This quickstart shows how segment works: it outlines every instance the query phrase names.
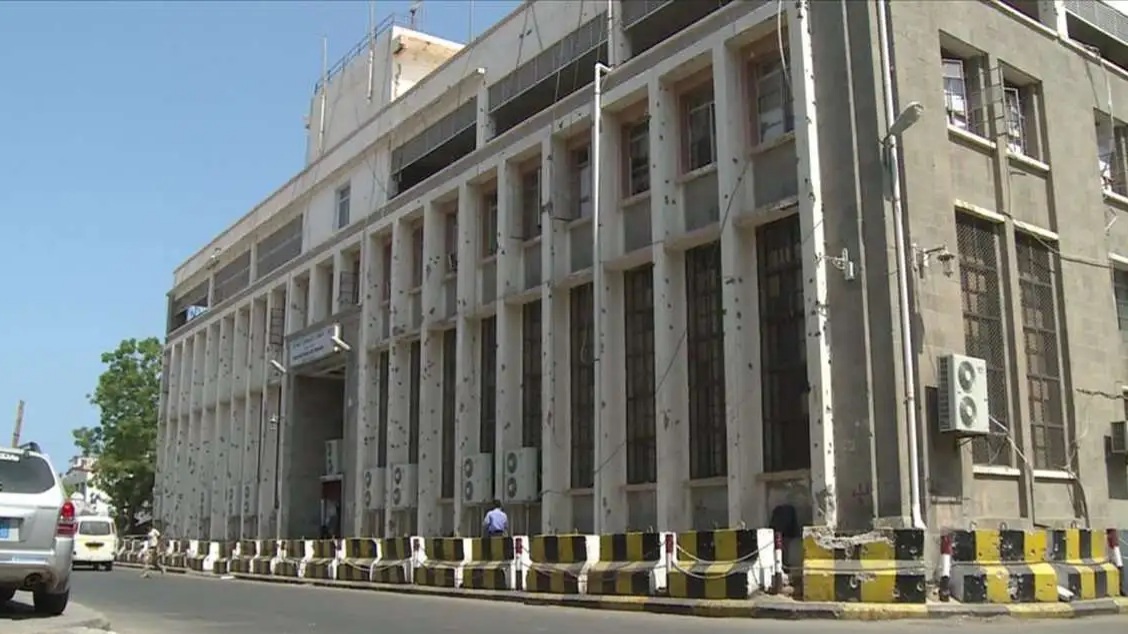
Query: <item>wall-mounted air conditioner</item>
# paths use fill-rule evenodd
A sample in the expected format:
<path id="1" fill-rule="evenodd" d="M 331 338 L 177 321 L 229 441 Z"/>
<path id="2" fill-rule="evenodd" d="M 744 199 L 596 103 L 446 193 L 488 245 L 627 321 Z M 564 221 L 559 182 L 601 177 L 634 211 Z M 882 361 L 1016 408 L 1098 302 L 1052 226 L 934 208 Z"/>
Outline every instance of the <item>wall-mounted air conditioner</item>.
<path id="1" fill-rule="evenodd" d="M 518 449 L 507 450 L 504 454 L 503 472 L 504 476 L 503 485 L 503 497 L 506 502 L 519 503 L 535 502 L 540 499 L 539 482 L 539 449 L 526 447 Z"/>
<path id="2" fill-rule="evenodd" d="M 988 400 L 987 369 L 985 360 L 954 353 L 940 357 L 939 370 L 939 389 L 938 426 L 941 433 L 967 436 L 972 435 L 985 435 L 991 432 L 991 423 Z"/>
<path id="3" fill-rule="evenodd" d="M 465 457 L 462 466 L 463 483 L 462 487 L 462 499 L 465 504 L 483 504 L 489 502 L 493 497 L 493 465 L 492 454 L 473 454 Z"/>
<path id="4" fill-rule="evenodd" d="M 385 503 L 385 479 L 386 469 L 382 468 L 374 468 L 363 471 L 361 484 L 362 494 L 361 504 L 363 509 L 367 511 L 384 509 Z"/>
<path id="5" fill-rule="evenodd" d="M 416 507 L 418 494 L 417 477 L 417 464 L 398 464 L 391 467 L 389 476 L 391 480 L 390 487 L 390 495 L 387 506 L 392 510 L 404 510 Z"/>

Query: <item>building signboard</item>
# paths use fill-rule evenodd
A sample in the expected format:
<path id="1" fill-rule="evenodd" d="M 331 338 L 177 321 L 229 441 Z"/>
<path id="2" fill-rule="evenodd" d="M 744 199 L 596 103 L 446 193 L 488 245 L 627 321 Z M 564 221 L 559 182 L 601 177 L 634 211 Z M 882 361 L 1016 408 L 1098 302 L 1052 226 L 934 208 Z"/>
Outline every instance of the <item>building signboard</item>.
<path id="1" fill-rule="evenodd" d="M 337 342 L 340 338 L 340 324 L 333 324 L 322 328 L 295 336 L 290 340 L 288 348 L 288 366 L 294 367 L 320 360 L 332 354 L 338 350 Z"/>

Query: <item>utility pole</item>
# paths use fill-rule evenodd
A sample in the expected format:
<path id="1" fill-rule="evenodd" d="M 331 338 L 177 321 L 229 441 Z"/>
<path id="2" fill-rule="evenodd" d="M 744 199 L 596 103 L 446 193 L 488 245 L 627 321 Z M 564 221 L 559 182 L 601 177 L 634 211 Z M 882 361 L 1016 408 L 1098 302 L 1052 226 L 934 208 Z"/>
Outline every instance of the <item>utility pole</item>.
<path id="1" fill-rule="evenodd" d="M 19 400 L 18 402 L 12 440 L 12 447 L 15 448 L 19 446 L 19 444 L 22 428 L 24 413 L 25 402 L 23 400 Z"/>

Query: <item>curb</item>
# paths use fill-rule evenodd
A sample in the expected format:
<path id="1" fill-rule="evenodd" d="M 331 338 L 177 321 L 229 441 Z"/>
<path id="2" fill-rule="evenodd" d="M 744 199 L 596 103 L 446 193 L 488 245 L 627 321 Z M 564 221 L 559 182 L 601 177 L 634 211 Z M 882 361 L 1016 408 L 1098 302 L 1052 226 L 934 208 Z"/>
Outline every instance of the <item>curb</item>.
<path id="1" fill-rule="evenodd" d="M 557 607 L 716 618 L 736 618 L 790 620 L 812 619 L 853 621 L 931 620 L 965 617 L 988 619 L 1002 617 L 1021 619 L 1070 619 L 1121 614 L 1128 615 L 1128 598 L 1111 598 L 1063 603 L 1023 604 L 975 604 L 941 603 L 920 604 L 801 602 L 771 597 L 748 601 L 722 600 L 685 600 L 660 597 L 533 594 L 511 591 L 468 590 L 409 585 L 294 578 L 236 573 L 228 575 L 240 581 L 371 591 L 395 594 L 503 602 L 544 607 Z M 219 579 L 221 575 L 169 569 L 170 573 L 205 578 Z M 118 563 L 127 568 L 141 568 L 138 564 Z"/>

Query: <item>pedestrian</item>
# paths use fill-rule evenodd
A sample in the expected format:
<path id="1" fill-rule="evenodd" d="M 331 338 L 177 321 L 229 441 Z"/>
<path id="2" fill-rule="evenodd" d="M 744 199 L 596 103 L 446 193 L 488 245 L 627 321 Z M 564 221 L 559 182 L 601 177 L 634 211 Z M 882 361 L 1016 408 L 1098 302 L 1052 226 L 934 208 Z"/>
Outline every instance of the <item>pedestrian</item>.
<path id="1" fill-rule="evenodd" d="M 147 535 L 146 546 L 146 553 L 141 574 L 141 578 L 149 578 L 151 575 L 150 571 L 155 567 L 163 575 L 166 571 L 164 566 L 160 559 L 164 544 L 164 538 L 154 522 Z"/>
<path id="2" fill-rule="evenodd" d="M 494 499 L 491 510 L 486 513 L 483 524 L 486 536 L 491 537 L 505 536 L 508 531 L 508 518 L 502 507 L 501 501 Z"/>

